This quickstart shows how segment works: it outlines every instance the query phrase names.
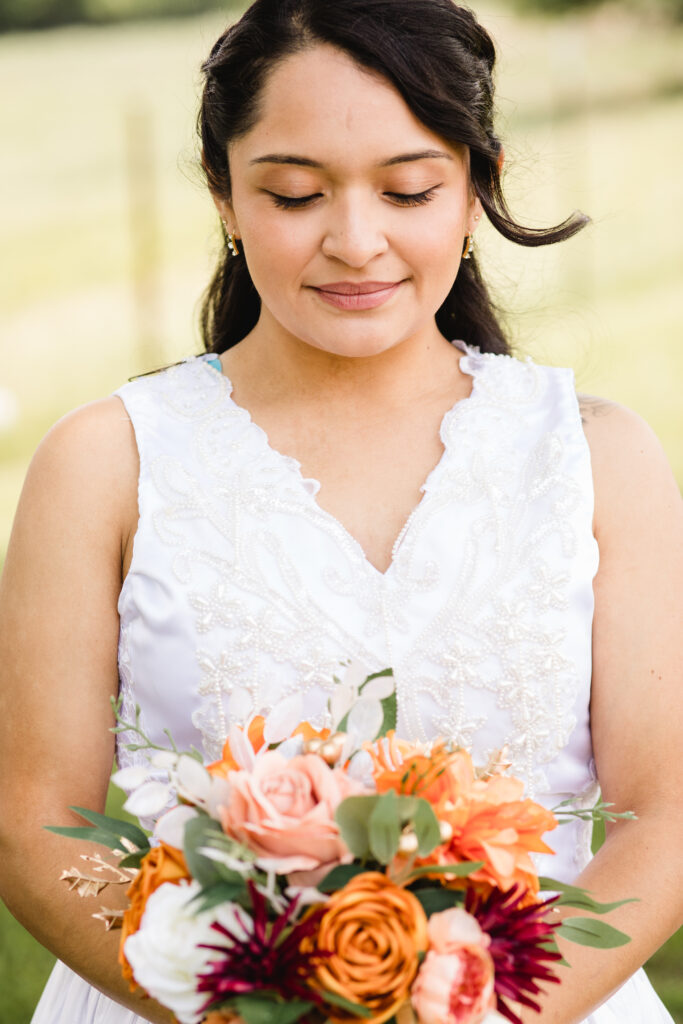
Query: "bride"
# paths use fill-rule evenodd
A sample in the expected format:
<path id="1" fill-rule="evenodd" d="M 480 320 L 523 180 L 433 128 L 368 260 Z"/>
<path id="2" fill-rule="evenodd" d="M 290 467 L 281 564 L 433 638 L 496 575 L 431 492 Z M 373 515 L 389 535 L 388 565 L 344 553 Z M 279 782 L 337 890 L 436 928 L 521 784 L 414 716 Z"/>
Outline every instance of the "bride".
<path id="1" fill-rule="evenodd" d="M 551 230 L 517 225 L 500 190 L 503 149 L 492 124 L 493 43 L 469 11 L 442 0 L 259 0 L 216 43 L 207 62 L 200 124 L 207 181 L 225 228 L 226 247 L 203 309 L 206 353 L 123 386 L 112 396 L 74 411 L 50 430 L 33 459 L 18 508 L 0 591 L 1 896 L 24 925 L 60 958 L 33 1020 L 38 1024 L 129 1024 L 171 1021 L 170 1013 L 127 989 L 116 963 L 117 937 L 92 919 L 92 901 L 76 901 L 57 880 L 79 854 L 73 842 L 43 831 L 44 824 L 74 824 L 69 806 L 103 807 L 114 753 L 109 696 L 121 690 L 126 710 L 139 704 L 146 733 L 163 740 L 163 729 L 214 758 L 231 721 L 243 721 L 294 690 L 305 694 L 310 720 L 322 726 L 331 677 L 347 657 L 396 671 L 400 730 L 416 739 L 445 734 L 470 747 L 478 761 L 507 743 L 514 772 L 547 807 L 569 798 L 582 807 L 601 797 L 638 817 L 613 824 L 595 858 L 582 823 L 560 828 L 548 874 L 578 882 L 604 901 L 636 896 L 610 918 L 633 939 L 618 950 L 563 949 L 572 966 L 544 998 L 540 1015 L 521 1008 L 524 1024 L 636 1024 L 671 1021 L 639 967 L 681 923 L 682 782 L 676 768 L 683 725 L 679 685 L 683 533 L 679 493 L 660 446 L 647 424 L 626 408 L 575 393 L 572 372 L 514 359 L 492 308 L 476 259 L 476 229 L 482 217 L 522 246 L 560 242 L 583 227 L 578 213 Z M 121 764 L 132 762 L 123 737 L 117 753 Z"/>

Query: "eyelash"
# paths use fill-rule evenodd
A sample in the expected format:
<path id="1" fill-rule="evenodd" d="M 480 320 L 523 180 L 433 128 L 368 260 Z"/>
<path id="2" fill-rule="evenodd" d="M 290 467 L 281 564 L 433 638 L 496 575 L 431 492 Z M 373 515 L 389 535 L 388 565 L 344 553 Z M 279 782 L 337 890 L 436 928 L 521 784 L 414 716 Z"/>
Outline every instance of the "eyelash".
<path id="1" fill-rule="evenodd" d="M 413 207 L 424 205 L 432 200 L 439 186 L 437 185 L 418 193 L 408 194 L 389 192 L 384 193 L 400 206 Z M 288 197 L 270 192 L 271 197 L 275 205 L 284 209 L 295 209 L 307 206 L 314 200 L 320 197 L 320 193 L 302 197 Z"/>

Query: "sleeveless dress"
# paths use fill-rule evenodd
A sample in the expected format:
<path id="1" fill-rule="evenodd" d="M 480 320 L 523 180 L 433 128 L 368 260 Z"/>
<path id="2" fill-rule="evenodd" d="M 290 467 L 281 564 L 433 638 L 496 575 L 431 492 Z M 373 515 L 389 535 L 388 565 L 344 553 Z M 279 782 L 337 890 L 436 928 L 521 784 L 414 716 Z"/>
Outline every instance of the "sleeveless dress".
<path id="1" fill-rule="evenodd" d="M 348 658 L 359 659 L 371 671 L 394 667 L 398 699 L 398 733 L 413 738 L 451 737 L 470 749 L 479 764 L 506 744 L 513 773 L 525 781 L 529 794 L 549 808 L 570 797 L 577 807 L 592 805 L 598 794 L 589 727 L 593 582 L 600 557 L 592 531 L 593 489 L 589 451 L 580 420 L 572 370 L 490 354 L 458 342 L 461 369 L 473 377 L 472 393 L 447 412 L 441 425 L 442 457 L 422 487 L 422 497 L 395 542 L 391 566 L 383 574 L 369 563 L 357 541 L 316 502 L 317 481 L 304 478 L 298 462 L 272 449 L 263 430 L 231 398 L 231 384 L 212 355 L 194 356 L 159 373 L 131 381 L 116 391 L 132 420 L 140 456 L 139 519 L 130 568 L 120 594 L 119 675 L 126 716 L 139 704 L 146 733 L 161 744 L 167 727 L 180 747 L 199 746 L 209 761 L 218 757 L 231 720 L 241 722 L 296 690 L 304 694 L 307 719 L 322 727 L 331 678 Z M 142 1024 L 141 1019 L 97 991 L 58 962 L 33 1018 L 33 1024 Z M 585 1024 L 673 1024 L 642 969 L 587 1018 Z M 550 834 L 556 854 L 536 857 L 541 873 L 572 881 L 590 859 L 590 825 L 573 821 Z M 135 763 L 119 737 L 119 765 Z"/>

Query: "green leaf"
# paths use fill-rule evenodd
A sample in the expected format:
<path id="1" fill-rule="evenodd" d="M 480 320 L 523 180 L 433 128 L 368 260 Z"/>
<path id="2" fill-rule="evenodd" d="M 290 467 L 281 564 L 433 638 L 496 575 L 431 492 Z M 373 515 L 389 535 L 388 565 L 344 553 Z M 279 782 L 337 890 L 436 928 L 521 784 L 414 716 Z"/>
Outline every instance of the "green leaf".
<path id="1" fill-rule="evenodd" d="M 120 868 L 140 868 L 142 860 L 149 851 L 140 851 L 126 855 L 121 861 L 119 861 L 117 866 Z"/>
<path id="2" fill-rule="evenodd" d="M 398 850 L 401 833 L 398 800 L 396 794 L 393 790 L 389 790 L 378 798 L 368 821 L 368 841 L 372 855 L 381 863 L 386 865 L 392 861 Z"/>
<path id="3" fill-rule="evenodd" d="M 418 840 L 418 854 L 422 857 L 427 856 L 435 847 L 441 843 L 441 834 L 438 820 L 431 805 L 424 798 L 418 798 L 416 808 L 413 817 L 413 824 Z"/>
<path id="4" fill-rule="evenodd" d="M 134 824 L 76 806 L 70 808 L 92 824 L 101 828 L 107 832 L 125 838 L 136 846 L 139 851 L 145 851 L 150 849 L 150 844 L 147 836 L 143 830 Z"/>
<path id="5" fill-rule="evenodd" d="M 298 1000 L 285 1002 L 278 998 L 276 992 L 271 996 L 261 990 L 259 993 L 241 995 L 231 999 L 231 1004 L 246 1024 L 290 1024 L 298 1020 L 314 1006 L 313 1002 Z"/>
<path id="6" fill-rule="evenodd" d="M 377 738 L 385 737 L 390 730 L 396 730 L 397 724 L 397 696 L 395 691 L 392 694 L 381 700 L 384 717 Z"/>
<path id="7" fill-rule="evenodd" d="M 630 937 L 605 922 L 591 918 L 573 917 L 567 919 L 556 929 L 556 933 L 566 939 L 580 945 L 606 949 L 619 947 L 630 942 Z"/>
<path id="8" fill-rule="evenodd" d="M 45 826 L 45 829 L 56 834 L 71 838 L 79 839 L 83 841 L 91 841 L 109 848 L 116 851 L 121 850 L 122 846 L 120 837 L 105 832 L 101 829 L 93 827 L 67 827 Z"/>
<path id="9" fill-rule="evenodd" d="M 540 876 L 539 881 L 541 891 L 553 891 L 561 894 L 554 906 L 568 906 L 589 911 L 598 914 L 605 914 L 629 902 L 639 902 L 636 898 L 626 899 L 610 903 L 599 903 L 592 898 L 587 890 L 564 883 L 545 876 Z"/>
<path id="10" fill-rule="evenodd" d="M 366 1018 L 373 1016 L 373 1011 L 369 1008 L 357 1003 L 351 1001 L 336 993 L 325 990 L 321 994 L 325 1002 L 331 1005 L 339 1007 L 357 1016 Z"/>
<path id="11" fill-rule="evenodd" d="M 434 874 L 449 874 L 458 877 L 465 877 L 484 867 L 484 862 L 466 862 L 457 864 L 445 865 L 428 865 L 415 868 L 410 875 L 411 879 L 417 877 Z"/>
<path id="12" fill-rule="evenodd" d="M 198 852 L 199 848 L 208 845 L 211 838 L 218 833 L 222 833 L 220 823 L 203 813 L 191 819 L 185 825 L 183 851 L 191 876 L 199 882 L 203 889 L 208 888 L 221 881 L 232 881 L 236 873 L 231 871 L 225 866 L 211 860 Z"/>
<path id="13" fill-rule="evenodd" d="M 442 887 L 437 888 L 428 888 L 412 891 L 421 904 L 425 913 L 428 917 L 435 913 L 450 909 L 463 903 L 464 899 L 463 894 L 460 892 Z"/>
<path id="14" fill-rule="evenodd" d="M 196 904 L 198 912 L 206 911 L 220 904 L 239 902 L 243 899 L 247 892 L 247 888 L 245 883 L 241 878 L 239 883 L 220 881 L 204 888 L 194 897 L 191 903 Z"/>
<path id="15" fill-rule="evenodd" d="M 363 864 L 355 863 L 339 865 L 332 869 L 316 887 L 320 892 L 327 893 L 335 892 L 347 884 L 356 875 L 368 870 Z"/>
<path id="16" fill-rule="evenodd" d="M 387 697 L 382 699 L 381 702 L 384 717 L 379 731 L 375 739 L 383 737 L 391 730 L 395 730 L 397 725 L 397 696 L 395 691 Z M 384 677 L 393 677 L 394 673 L 392 668 L 388 668 L 378 672 L 374 673 L 368 676 L 364 683 L 359 688 L 359 693 L 362 693 L 363 689 L 367 683 L 377 678 Z"/>
<path id="17" fill-rule="evenodd" d="M 362 859 L 366 859 L 370 853 L 370 848 L 368 832 L 369 819 L 379 798 L 376 794 L 367 796 L 353 796 L 345 798 L 338 806 L 334 816 L 339 827 L 342 838 L 355 857 Z"/>

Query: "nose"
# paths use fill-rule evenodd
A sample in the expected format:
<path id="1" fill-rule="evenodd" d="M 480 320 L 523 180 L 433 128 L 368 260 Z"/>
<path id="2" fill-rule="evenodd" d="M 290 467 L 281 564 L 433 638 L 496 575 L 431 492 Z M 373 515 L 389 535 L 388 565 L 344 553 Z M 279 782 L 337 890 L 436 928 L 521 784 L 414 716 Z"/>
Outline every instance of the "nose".
<path id="1" fill-rule="evenodd" d="M 389 245 L 382 216 L 382 210 L 377 199 L 355 190 L 335 199 L 328 208 L 328 218 L 325 225 L 322 249 L 325 256 L 342 262 L 350 267 L 359 269 L 367 265 L 375 257 L 387 251 Z"/>

